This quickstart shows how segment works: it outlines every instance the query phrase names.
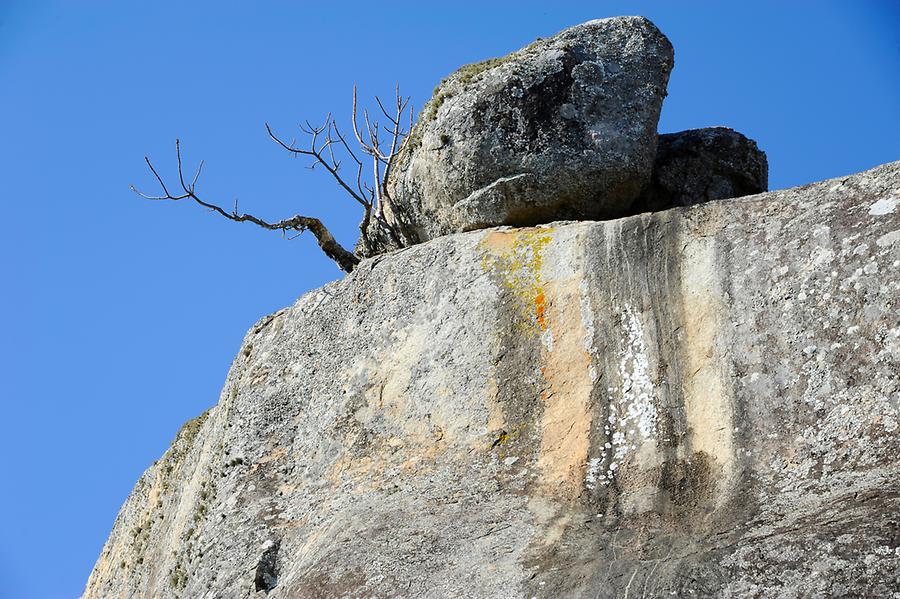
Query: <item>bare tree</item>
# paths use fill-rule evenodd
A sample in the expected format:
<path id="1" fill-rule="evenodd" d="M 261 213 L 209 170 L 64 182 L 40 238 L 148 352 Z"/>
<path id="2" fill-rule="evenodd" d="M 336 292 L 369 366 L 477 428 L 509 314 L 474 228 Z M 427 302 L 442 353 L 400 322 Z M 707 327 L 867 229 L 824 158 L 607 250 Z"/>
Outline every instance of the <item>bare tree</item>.
<path id="1" fill-rule="evenodd" d="M 299 128 L 310 139 L 306 147 L 298 147 L 293 140 L 289 144 L 274 133 L 267 122 L 265 126 L 270 138 L 290 153 L 312 158 L 310 168 L 323 167 L 338 184 L 363 210 L 363 218 L 359 226 L 363 243 L 371 230 L 394 238 L 396 244 L 405 236 L 398 225 L 389 223 L 385 218 L 385 209 L 392 202 L 386 183 L 408 142 L 413 123 L 413 114 L 409 97 L 403 99 L 398 86 L 395 91 L 395 103 L 389 112 L 377 95 L 375 101 L 390 125 L 386 127 L 370 116 L 367 109 L 362 110 L 363 129 L 359 124 L 356 86 L 353 87 L 352 130 L 357 149 L 355 152 L 330 112 L 321 126 L 314 126 L 308 121 Z M 305 231 L 311 231 L 323 252 L 345 272 L 351 272 L 360 261 L 360 256 L 342 247 L 318 218 L 298 215 L 272 222 L 266 221 L 251 214 L 239 213 L 237 200 L 230 212 L 217 204 L 201 199 L 197 193 L 197 185 L 205 162 L 200 162 L 194 175 L 188 181 L 183 168 L 180 141 L 176 140 L 177 173 L 180 190 L 173 194 L 147 156 L 144 160 L 161 187 L 162 195 L 149 195 L 138 191 L 132 184 L 131 189 L 140 196 L 152 200 L 190 200 L 234 222 L 250 222 L 266 229 L 280 231 L 286 235 L 290 232 L 296 233 L 293 238 Z M 354 173 L 349 182 L 342 173 L 343 164 L 348 161 L 353 165 Z M 371 162 L 367 170 L 364 160 Z M 408 112 L 408 122 L 404 117 Z"/>

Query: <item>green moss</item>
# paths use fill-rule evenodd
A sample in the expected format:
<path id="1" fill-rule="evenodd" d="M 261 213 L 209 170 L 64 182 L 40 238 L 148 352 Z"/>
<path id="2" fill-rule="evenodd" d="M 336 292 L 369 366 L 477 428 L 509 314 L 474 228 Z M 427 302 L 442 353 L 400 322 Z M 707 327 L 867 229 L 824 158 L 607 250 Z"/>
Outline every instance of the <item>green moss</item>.
<path id="1" fill-rule="evenodd" d="M 164 492 L 170 491 L 170 481 L 174 472 L 191 449 L 197 436 L 209 414 L 209 409 L 199 416 L 184 423 L 177 433 L 170 449 L 159 462 L 158 469 L 161 487 Z"/>
<path id="2" fill-rule="evenodd" d="M 169 572 L 169 581 L 171 586 L 176 589 L 181 589 L 185 588 L 188 579 L 188 575 L 180 562 Z"/>
<path id="3" fill-rule="evenodd" d="M 509 56 L 498 58 L 493 58 L 462 66 L 448 78 L 444 79 L 434 90 L 432 99 L 427 106 L 426 122 L 433 120 L 444 101 L 455 95 L 456 91 L 446 84 L 450 82 L 456 83 L 461 90 L 471 83 L 478 81 L 483 73 L 499 65 L 508 60 Z"/>
<path id="4" fill-rule="evenodd" d="M 198 524 L 205 519 L 210 510 L 209 502 L 214 497 L 216 490 L 212 475 L 212 470 L 207 468 L 207 479 L 202 481 L 200 490 L 198 494 L 198 500 L 192 518 L 193 522 Z"/>
<path id="5" fill-rule="evenodd" d="M 410 133 L 410 140 L 408 147 L 415 148 L 421 146 L 422 127 L 436 118 L 439 110 L 445 101 L 452 97 L 459 91 L 472 83 L 477 82 L 482 74 L 506 61 L 511 55 L 498 58 L 493 58 L 463 66 L 442 81 L 435 87 L 431 99 L 424 105 L 415 125 Z"/>
<path id="6" fill-rule="evenodd" d="M 509 434 L 505 431 L 501 431 L 501 432 L 497 439 L 494 440 L 490 448 L 491 449 L 498 448 L 496 447 L 501 447 L 506 444 L 509 438 Z"/>
<path id="7" fill-rule="evenodd" d="M 436 118 L 439 110 L 444 102 L 469 85 L 478 81 L 484 73 L 507 62 L 512 57 L 533 49 L 541 42 L 543 38 L 537 38 L 534 42 L 520 50 L 501 57 L 496 57 L 462 66 L 453 73 L 444 79 L 435 87 L 431 98 L 423 107 L 415 124 L 409 134 L 409 141 L 406 146 L 410 151 L 422 145 L 422 127 Z"/>
<path id="8" fill-rule="evenodd" d="M 207 410 L 199 416 L 184 423 L 176 435 L 175 444 L 177 444 L 180 440 L 188 449 L 192 446 L 196 437 L 209 414 L 210 410 Z"/>

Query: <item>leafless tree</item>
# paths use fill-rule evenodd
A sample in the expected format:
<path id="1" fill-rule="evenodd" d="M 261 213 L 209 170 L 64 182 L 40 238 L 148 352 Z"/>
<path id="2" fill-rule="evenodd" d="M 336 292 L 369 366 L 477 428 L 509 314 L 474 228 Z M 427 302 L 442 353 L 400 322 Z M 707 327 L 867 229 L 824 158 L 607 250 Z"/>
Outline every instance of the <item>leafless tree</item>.
<path id="1" fill-rule="evenodd" d="M 395 91 L 395 103 L 389 111 L 376 95 L 377 106 L 388 122 L 388 127 L 371 117 L 367 109 L 361 110 L 364 128 L 360 128 L 356 86 L 353 87 L 352 130 L 354 138 L 350 144 L 330 112 L 321 126 L 313 126 L 308 120 L 299 128 L 309 139 L 308 146 L 300 147 L 292 141 L 288 143 L 274 133 L 267 122 L 265 126 L 270 138 L 291 154 L 312 158 L 311 169 L 324 168 L 350 198 L 362 207 L 363 213 L 360 229 L 363 240 L 371 229 L 398 238 L 402 235 L 396 224 L 389 224 L 385 218 L 385 208 L 391 204 L 391 198 L 386 184 L 398 159 L 408 142 L 413 123 L 413 113 L 409 97 L 403 99 L 398 85 Z M 148 195 L 131 186 L 134 192 L 146 199 L 178 201 L 189 200 L 232 221 L 253 223 L 266 229 L 280 231 L 286 235 L 293 232 L 295 237 L 305 231 L 310 231 L 315 237 L 321 249 L 345 272 L 351 272 L 360 260 L 359 256 L 340 245 L 321 221 L 313 217 L 298 215 L 272 222 L 238 211 L 237 200 L 230 211 L 217 204 L 201 199 L 196 188 L 205 162 L 200 162 L 194 175 L 188 179 L 183 168 L 180 140 L 175 141 L 179 190 L 173 194 L 147 156 L 144 160 L 161 187 L 162 195 Z M 342 168 L 348 161 L 354 170 L 352 179 L 347 179 Z M 357 147 L 356 152 L 351 146 L 353 141 Z"/>

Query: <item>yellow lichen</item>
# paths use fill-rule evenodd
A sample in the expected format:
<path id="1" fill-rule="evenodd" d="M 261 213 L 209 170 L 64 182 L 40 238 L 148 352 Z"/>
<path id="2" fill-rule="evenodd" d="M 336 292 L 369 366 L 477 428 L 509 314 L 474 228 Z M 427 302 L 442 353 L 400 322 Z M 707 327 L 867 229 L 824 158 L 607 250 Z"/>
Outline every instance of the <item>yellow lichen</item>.
<path id="1" fill-rule="evenodd" d="M 487 235 L 480 245 L 485 252 L 481 262 L 482 268 L 497 275 L 502 285 L 511 292 L 520 316 L 519 323 L 523 331 L 529 331 L 539 334 L 547 329 L 545 297 L 542 278 L 543 256 L 544 249 L 553 240 L 551 228 L 536 228 L 493 232 Z"/>

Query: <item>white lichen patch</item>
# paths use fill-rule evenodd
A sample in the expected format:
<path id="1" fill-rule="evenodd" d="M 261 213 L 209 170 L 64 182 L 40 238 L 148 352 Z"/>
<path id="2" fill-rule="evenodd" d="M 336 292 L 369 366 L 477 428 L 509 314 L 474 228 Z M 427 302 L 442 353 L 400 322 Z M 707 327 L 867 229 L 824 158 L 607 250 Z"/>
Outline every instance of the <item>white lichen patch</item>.
<path id="1" fill-rule="evenodd" d="M 894 196 L 882 198 L 872 204 L 869 209 L 869 214 L 875 216 L 881 216 L 893 213 L 897 206 L 900 202 L 900 198 Z"/>
<path id="2" fill-rule="evenodd" d="M 547 352 L 553 352 L 554 340 L 552 330 L 548 329 L 543 331 L 540 338 L 542 344 L 545 348 Z"/>
<path id="3" fill-rule="evenodd" d="M 586 471 L 585 481 L 588 489 L 594 489 L 596 485 L 602 464 L 602 458 L 592 458 L 589 462 Z"/>
<path id="4" fill-rule="evenodd" d="M 656 427 L 657 417 L 655 402 L 654 386 L 649 375 L 648 351 L 645 343 L 643 327 L 637 315 L 627 308 L 624 312 L 624 322 L 628 345 L 621 358 L 620 364 L 623 380 L 623 403 L 626 407 L 626 412 L 620 421 L 620 425 L 634 425 L 639 433 L 641 441 L 651 439 Z"/>
<path id="5" fill-rule="evenodd" d="M 900 240 L 900 230 L 896 230 L 879 237 L 876 241 L 877 246 L 883 248 L 887 247 Z"/>
<path id="6" fill-rule="evenodd" d="M 643 324 L 633 309 L 627 307 L 621 311 L 624 343 L 619 355 L 620 388 L 608 387 L 609 415 L 603 424 L 604 436 L 608 439 L 599 458 L 592 459 L 587 470 L 586 483 L 590 489 L 597 482 L 608 485 L 614 477 L 616 470 L 621 467 L 630 451 L 635 451 L 645 443 L 655 438 L 657 419 L 655 387 L 650 377 L 650 365 Z M 600 472 L 600 466 L 603 462 L 607 464 L 605 472 Z"/>
<path id="7" fill-rule="evenodd" d="M 809 272 L 799 283 L 799 287 L 819 306 L 827 302 L 816 320 L 816 329 L 807 332 L 807 338 L 812 332 L 836 330 L 837 337 L 828 344 L 818 344 L 813 352 L 809 344 L 801 348 L 801 373 L 807 384 L 800 397 L 815 412 L 817 417 L 804 423 L 792 440 L 791 458 L 777 456 L 771 467 L 785 477 L 780 483 L 783 489 L 796 489 L 805 484 L 812 472 L 821 478 L 833 476 L 851 467 L 866 467 L 892 451 L 892 438 L 898 426 L 896 407 L 886 401 L 881 390 L 889 387 L 882 364 L 887 364 L 895 355 L 891 330 L 871 326 L 883 317 L 883 304 L 875 296 L 890 297 L 882 276 L 886 269 L 882 255 L 874 254 L 873 246 L 847 240 L 842 246 L 838 257 L 845 267 L 842 277 L 833 271 L 825 275 Z M 871 367 L 873 373 L 865 378 L 846 375 L 840 365 L 851 355 L 867 355 L 866 367 Z M 832 449 L 845 446 L 852 441 L 858 442 L 861 449 L 852 452 Z M 849 309 L 848 306 L 862 306 L 862 309 Z"/>

